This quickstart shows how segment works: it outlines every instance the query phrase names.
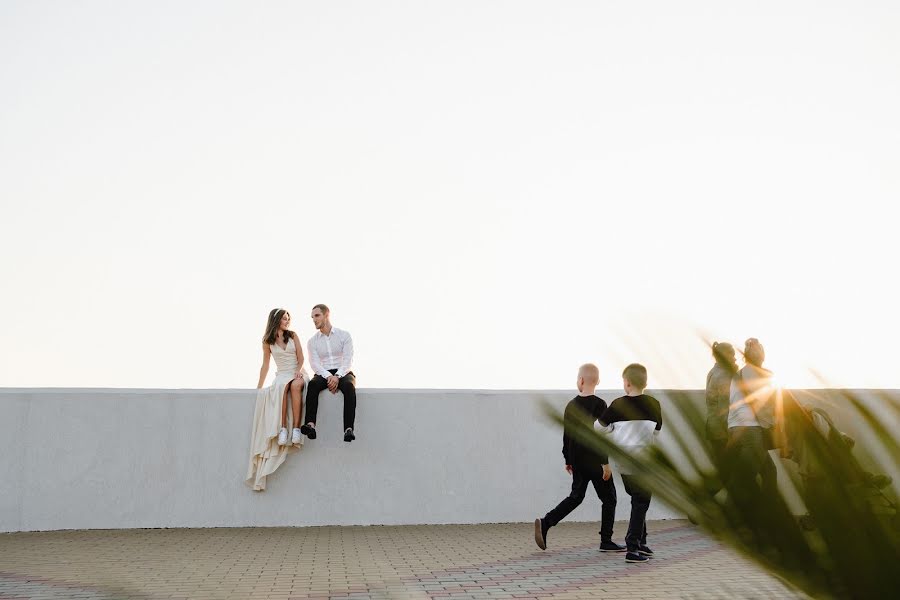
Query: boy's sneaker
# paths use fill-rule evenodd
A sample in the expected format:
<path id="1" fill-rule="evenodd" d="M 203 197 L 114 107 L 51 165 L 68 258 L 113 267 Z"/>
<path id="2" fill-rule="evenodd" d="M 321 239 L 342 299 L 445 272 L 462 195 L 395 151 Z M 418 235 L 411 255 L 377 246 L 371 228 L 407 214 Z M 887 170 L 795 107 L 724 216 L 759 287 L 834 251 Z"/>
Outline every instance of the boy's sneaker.
<path id="1" fill-rule="evenodd" d="M 547 546 L 546 543 L 546 538 L 549 527 L 546 527 L 544 519 L 535 519 L 534 528 L 534 538 L 537 545 L 541 550 L 545 550 Z"/>
<path id="2" fill-rule="evenodd" d="M 600 552 L 624 552 L 626 549 L 626 547 L 618 544 L 610 540 L 602 541 L 599 547 Z"/>
<path id="3" fill-rule="evenodd" d="M 347 428 L 344 433 L 344 441 L 347 442 L 351 442 L 355 440 L 355 436 L 352 428 Z"/>
<path id="4" fill-rule="evenodd" d="M 631 563 L 646 563 L 650 561 L 650 558 L 636 552 L 628 552 L 625 558 L 626 562 Z"/>
<path id="5" fill-rule="evenodd" d="M 654 553 L 648 546 L 644 545 L 640 545 L 638 548 L 638 553 L 648 557 L 652 557 Z"/>
<path id="6" fill-rule="evenodd" d="M 283 446 L 287 444 L 288 433 L 286 428 L 281 428 L 278 437 L 278 445 Z"/>
<path id="7" fill-rule="evenodd" d="M 310 439 L 316 439 L 316 431 L 315 427 L 307 424 L 300 427 L 300 432 L 305 435 Z"/>
<path id="8" fill-rule="evenodd" d="M 291 440 L 292 444 L 298 444 L 302 443 L 301 430 L 298 428 L 293 428 Z"/>

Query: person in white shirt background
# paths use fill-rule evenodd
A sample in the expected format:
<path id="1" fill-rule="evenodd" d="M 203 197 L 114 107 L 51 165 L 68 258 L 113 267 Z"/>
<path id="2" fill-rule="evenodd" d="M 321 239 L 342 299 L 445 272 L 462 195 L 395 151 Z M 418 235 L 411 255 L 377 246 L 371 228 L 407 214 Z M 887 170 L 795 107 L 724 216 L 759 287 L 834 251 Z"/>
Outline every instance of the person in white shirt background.
<path id="1" fill-rule="evenodd" d="M 344 442 L 352 442 L 355 438 L 354 430 L 356 406 L 355 374 L 351 371 L 353 355 L 353 342 L 349 332 L 331 326 L 329 308 L 323 304 L 317 304 L 312 308 L 311 316 L 317 331 L 308 341 L 308 351 L 310 364 L 315 374 L 307 389 L 306 424 L 300 428 L 302 433 L 311 439 L 316 439 L 316 420 L 319 394 L 327 389 L 332 394 L 342 391 L 344 397 L 343 418 Z"/>

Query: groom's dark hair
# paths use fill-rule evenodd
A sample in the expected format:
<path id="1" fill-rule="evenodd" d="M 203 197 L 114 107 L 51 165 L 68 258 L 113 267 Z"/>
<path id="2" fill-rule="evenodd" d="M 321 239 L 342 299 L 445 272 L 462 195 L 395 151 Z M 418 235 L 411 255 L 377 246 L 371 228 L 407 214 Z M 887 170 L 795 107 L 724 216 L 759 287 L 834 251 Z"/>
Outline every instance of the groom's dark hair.
<path id="1" fill-rule="evenodd" d="M 330 312 L 329 308 L 324 304 L 318 304 L 314 305 L 313 310 L 317 309 L 321 310 L 323 314 L 328 315 Z"/>

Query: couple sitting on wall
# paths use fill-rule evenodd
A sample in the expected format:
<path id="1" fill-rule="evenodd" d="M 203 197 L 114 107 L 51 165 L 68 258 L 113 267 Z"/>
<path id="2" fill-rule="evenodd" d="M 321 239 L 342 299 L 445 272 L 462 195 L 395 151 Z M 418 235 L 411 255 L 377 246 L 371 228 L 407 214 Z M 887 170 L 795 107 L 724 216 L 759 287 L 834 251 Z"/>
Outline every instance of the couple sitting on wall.
<path id="1" fill-rule="evenodd" d="M 251 437 L 251 456 L 245 483 L 257 491 L 264 491 L 267 476 L 274 472 L 284 461 L 288 453 L 298 450 L 303 443 L 302 435 L 316 439 L 316 419 L 319 394 L 327 389 L 333 394 L 342 391 L 344 398 L 343 421 L 345 443 L 355 440 L 354 427 L 356 404 L 355 376 L 351 370 L 353 355 L 353 343 L 349 332 L 333 327 L 330 322 L 330 311 L 323 303 L 313 306 L 311 316 L 317 331 L 308 341 L 308 353 L 314 375 L 311 381 L 304 370 L 304 358 L 302 346 L 296 333 L 290 330 L 291 317 L 287 310 L 278 308 L 271 310 L 262 343 L 263 359 L 258 382 L 255 413 Z M 269 387 L 262 388 L 268 372 L 270 359 L 273 355 L 277 369 L 275 379 Z M 304 386 L 308 389 L 305 424 L 301 425 Z M 291 410 L 292 433 L 288 433 L 288 420 L 289 405 Z"/>

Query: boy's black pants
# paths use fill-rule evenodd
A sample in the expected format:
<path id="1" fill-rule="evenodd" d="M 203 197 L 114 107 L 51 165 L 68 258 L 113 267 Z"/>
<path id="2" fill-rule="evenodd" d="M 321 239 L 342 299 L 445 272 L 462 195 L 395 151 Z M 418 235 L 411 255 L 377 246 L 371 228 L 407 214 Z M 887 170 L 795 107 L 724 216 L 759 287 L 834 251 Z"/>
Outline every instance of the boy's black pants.
<path id="1" fill-rule="evenodd" d="M 546 526 L 551 527 L 556 525 L 580 505 L 585 497 L 587 489 L 589 483 L 593 484 L 594 489 L 602 503 L 601 522 L 601 528 L 600 532 L 602 541 L 611 541 L 617 500 L 615 486 L 612 477 L 606 482 L 602 477 L 602 470 L 598 472 L 588 469 L 580 468 L 573 465 L 573 481 L 570 495 L 563 500 L 544 517 Z"/>
<path id="2" fill-rule="evenodd" d="M 344 397 L 343 416 L 344 429 L 353 428 L 355 423 L 356 401 L 355 377 L 352 371 L 339 379 L 338 390 L 342 392 Z M 327 380 L 319 375 L 315 375 L 308 385 L 306 403 L 306 414 L 305 423 L 316 422 L 319 394 L 327 388 Z M 338 369 L 331 369 L 330 373 L 335 374 Z"/>
<path id="3" fill-rule="evenodd" d="M 629 474 L 621 474 L 625 490 L 631 497 L 631 511 L 628 530 L 625 539 L 627 552 L 637 552 L 639 546 L 646 546 L 647 537 L 646 524 L 646 516 L 652 497 L 651 492 L 641 487 Z"/>

